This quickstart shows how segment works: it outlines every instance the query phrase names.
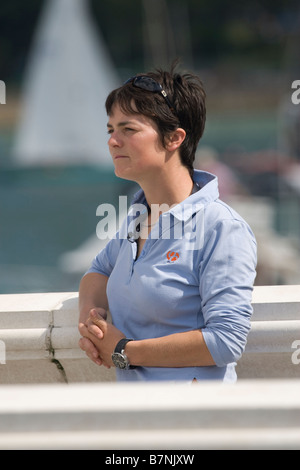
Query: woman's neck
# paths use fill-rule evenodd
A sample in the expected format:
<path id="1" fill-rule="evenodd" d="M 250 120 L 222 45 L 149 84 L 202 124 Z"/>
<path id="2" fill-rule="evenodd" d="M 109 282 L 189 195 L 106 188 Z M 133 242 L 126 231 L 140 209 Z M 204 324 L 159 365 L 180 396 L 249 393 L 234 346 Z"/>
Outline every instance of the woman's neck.
<path id="1" fill-rule="evenodd" d="M 193 182 L 189 170 L 185 167 L 181 166 L 181 167 L 174 169 L 174 171 L 162 172 L 155 176 L 155 179 L 151 178 L 144 180 L 140 185 L 144 191 L 147 202 L 150 208 L 154 204 L 162 205 L 163 204 L 170 207 L 174 205 L 178 204 L 190 196 L 193 188 Z"/>

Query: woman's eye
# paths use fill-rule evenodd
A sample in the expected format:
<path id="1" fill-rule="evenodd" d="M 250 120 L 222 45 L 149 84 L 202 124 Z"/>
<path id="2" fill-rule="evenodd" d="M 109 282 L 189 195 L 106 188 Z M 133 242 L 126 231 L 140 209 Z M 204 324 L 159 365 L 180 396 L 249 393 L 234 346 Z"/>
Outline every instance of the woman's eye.
<path id="1" fill-rule="evenodd" d="M 136 130 L 132 128 L 126 127 L 124 129 L 123 127 L 123 132 L 135 132 Z M 112 134 L 114 131 L 114 129 L 108 128 L 107 132 L 108 134 Z"/>

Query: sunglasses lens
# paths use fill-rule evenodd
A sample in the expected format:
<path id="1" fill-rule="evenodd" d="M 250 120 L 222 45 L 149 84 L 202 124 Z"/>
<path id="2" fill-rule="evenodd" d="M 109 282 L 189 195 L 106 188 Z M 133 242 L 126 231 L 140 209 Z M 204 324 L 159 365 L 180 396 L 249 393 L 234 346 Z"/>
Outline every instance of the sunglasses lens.
<path id="1" fill-rule="evenodd" d="M 161 86 L 155 81 L 151 78 L 142 76 L 144 77 L 136 77 L 133 81 L 134 85 L 140 88 L 153 92 L 160 92 L 161 90 Z"/>
<path id="2" fill-rule="evenodd" d="M 171 110 L 174 112 L 174 108 L 161 84 L 157 82 L 153 79 L 149 77 L 145 76 L 136 76 L 127 80 L 124 84 L 125 85 L 132 82 L 133 86 L 152 92 L 156 93 L 160 93 L 164 98 Z"/>

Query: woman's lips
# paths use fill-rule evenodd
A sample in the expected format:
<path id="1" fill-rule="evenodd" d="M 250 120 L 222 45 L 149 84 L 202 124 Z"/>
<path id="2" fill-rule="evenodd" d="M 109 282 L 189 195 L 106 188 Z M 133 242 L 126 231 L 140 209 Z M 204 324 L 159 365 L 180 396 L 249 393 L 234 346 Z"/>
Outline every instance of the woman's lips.
<path id="1" fill-rule="evenodd" d="M 130 158 L 128 156 L 122 155 L 117 155 L 113 158 L 116 160 L 117 159 Z"/>

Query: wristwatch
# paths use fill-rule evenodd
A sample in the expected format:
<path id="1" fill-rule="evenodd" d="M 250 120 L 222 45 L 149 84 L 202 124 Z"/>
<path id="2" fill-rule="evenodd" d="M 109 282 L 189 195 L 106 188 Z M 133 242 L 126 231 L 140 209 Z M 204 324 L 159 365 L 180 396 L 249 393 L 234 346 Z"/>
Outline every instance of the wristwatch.
<path id="1" fill-rule="evenodd" d="M 135 368 L 135 366 L 131 366 L 127 357 L 124 351 L 125 347 L 128 342 L 132 341 L 132 339 L 124 338 L 122 338 L 117 344 L 113 353 L 111 357 L 114 364 L 117 368 L 122 369 L 131 369 Z"/>

